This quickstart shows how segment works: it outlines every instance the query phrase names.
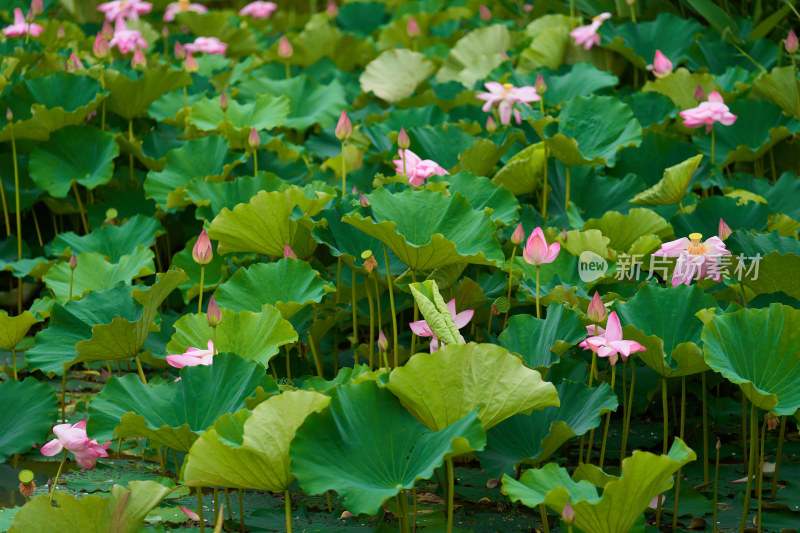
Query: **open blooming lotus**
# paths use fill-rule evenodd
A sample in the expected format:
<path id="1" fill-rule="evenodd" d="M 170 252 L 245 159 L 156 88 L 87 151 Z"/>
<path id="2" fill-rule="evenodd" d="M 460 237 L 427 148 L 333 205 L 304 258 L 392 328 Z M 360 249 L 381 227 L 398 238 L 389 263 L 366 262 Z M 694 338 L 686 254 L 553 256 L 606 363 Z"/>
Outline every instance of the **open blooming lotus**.
<path id="1" fill-rule="evenodd" d="M 407 175 L 411 185 L 416 187 L 422 185 L 426 179 L 434 175 L 445 175 L 449 174 L 445 169 L 432 160 L 423 160 L 418 156 L 409 150 L 397 150 L 400 158 L 392 161 L 395 165 L 397 174 L 403 174 Z M 404 157 L 405 159 L 405 173 L 404 170 Z"/>
<path id="2" fill-rule="evenodd" d="M 604 21 L 610 18 L 612 14 L 605 12 L 593 18 L 591 23 L 588 25 L 577 27 L 570 32 L 570 36 L 575 40 L 575 46 L 583 46 L 585 50 L 589 50 L 596 45 L 600 45 L 601 39 L 600 35 L 597 32 Z"/>
<path id="3" fill-rule="evenodd" d="M 104 13 L 107 20 L 112 20 L 117 21 L 127 19 L 137 20 L 140 15 L 148 13 L 152 10 L 152 4 L 148 2 L 140 0 L 115 0 L 100 4 L 97 8 L 97 10 Z"/>
<path id="4" fill-rule="evenodd" d="M 430 353 L 434 353 L 439 348 L 439 342 L 437 338 L 433 333 L 424 319 L 419 321 L 409 323 L 409 325 L 413 333 L 421 337 L 432 337 L 430 345 Z M 454 298 L 446 304 L 455 324 L 458 329 L 465 327 L 470 321 L 474 314 L 474 310 L 467 310 L 460 313 L 456 313 L 456 304 Z M 465 342 L 462 336 L 461 343 Z"/>
<path id="5" fill-rule="evenodd" d="M 578 345 L 596 353 L 600 357 L 608 357 L 611 365 L 614 365 L 621 356 L 625 362 L 631 353 L 647 350 L 637 342 L 623 339 L 621 325 L 616 312 L 611 312 L 608 317 L 607 325 L 605 329 L 594 326 L 587 326 L 587 331 L 591 336 Z"/>
<path id="6" fill-rule="evenodd" d="M 673 64 L 660 50 L 656 50 L 653 64 L 647 65 L 647 69 L 653 72 L 654 76 L 657 78 L 662 78 L 670 74 L 673 69 Z"/>
<path id="7" fill-rule="evenodd" d="M 109 43 L 109 47 L 117 47 L 122 54 L 126 54 L 129 52 L 133 52 L 138 48 L 147 48 L 148 44 L 144 39 L 138 30 L 129 30 L 123 18 L 116 20 L 114 36 Z"/>
<path id="8" fill-rule="evenodd" d="M 551 263 L 557 258 L 560 251 L 560 243 L 555 242 L 548 245 L 543 233 L 541 227 L 536 227 L 529 237 L 523 250 L 523 257 L 527 263 L 537 266 L 544 264 Z"/>
<path id="9" fill-rule="evenodd" d="M 53 432 L 57 437 L 41 447 L 41 454 L 50 457 L 56 455 L 65 449 L 72 452 L 81 468 L 93 469 L 96 463 L 96 459 L 102 457 L 108 457 L 107 448 L 111 445 L 110 441 L 100 445 L 95 439 L 89 439 L 86 432 L 86 420 L 73 424 L 61 424 L 54 426 Z"/>
<path id="10" fill-rule="evenodd" d="M 476 97 L 486 102 L 481 109 L 485 112 L 487 112 L 497 105 L 501 123 L 505 125 L 510 124 L 512 112 L 518 125 L 522 122 L 519 109 L 514 108 L 514 103 L 520 103 L 527 106 L 531 102 L 539 101 L 541 97 L 533 86 L 516 87 L 511 84 L 501 84 L 497 82 L 486 82 L 484 85 L 489 92 L 479 93 Z"/>
<path id="11" fill-rule="evenodd" d="M 216 54 L 224 56 L 227 48 L 227 44 L 222 42 L 217 37 L 197 37 L 193 43 L 187 43 L 184 47 L 187 53 L 201 53 Z"/>
<path id="12" fill-rule="evenodd" d="M 713 91 L 708 96 L 708 100 L 699 104 L 697 107 L 681 111 L 680 114 L 684 121 L 684 125 L 689 128 L 695 128 L 706 125 L 706 133 L 710 132 L 715 122 L 719 122 L 727 126 L 731 125 L 736 121 L 737 116 L 731 113 L 728 107 L 724 102 L 723 98 L 717 91 Z"/>
<path id="13" fill-rule="evenodd" d="M 214 347 L 213 342 L 209 339 L 206 351 L 198 348 L 189 347 L 184 354 L 167 355 L 166 360 L 168 364 L 176 368 L 182 368 L 186 366 L 194 366 L 203 365 L 207 366 L 212 364 L 214 355 Z"/>
<path id="14" fill-rule="evenodd" d="M 653 252 L 653 256 L 672 257 L 678 258 L 672 278 L 672 286 L 683 284 L 689 285 L 693 279 L 710 278 L 717 282 L 721 281 L 721 273 L 719 269 L 720 261 L 723 255 L 730 254 L 722 240 L 716 236 L 703 241 L 701 233 L 693 233 L 686 237 L 663 244 L 660 250 Z"/>
<path id="15" fill-rule="evenodd" d="M 206 6 L 196 3 L 191 3 L 187 0 L 180 0 L 177 2 L 170 3 L 166 8 L 163 19 L 166 22 L 173 22 L 177 13 L 188 11 L 192 11 L 198 13 L 205 13 L 209 10 Z"/>
<path id="16" fill-rule="evenodd" d="M 38 37 L 44 30 L 43 26 L 33 23 L 28 23 L 20 8 L 14 8 L 14 23 L 4 28 L 3 32 L 6 37 L 14 37 L 25 36 L 29 34 L 34 37 Z"/>
<path id="17" fill-rule="evenodd" d="M 250 3 L 239 11 L 239 15 L 246 16 L 250 16 L 254 18 L 268 18 L 278 7 L 277 3 L 266 1 L 255 1 Z"/>

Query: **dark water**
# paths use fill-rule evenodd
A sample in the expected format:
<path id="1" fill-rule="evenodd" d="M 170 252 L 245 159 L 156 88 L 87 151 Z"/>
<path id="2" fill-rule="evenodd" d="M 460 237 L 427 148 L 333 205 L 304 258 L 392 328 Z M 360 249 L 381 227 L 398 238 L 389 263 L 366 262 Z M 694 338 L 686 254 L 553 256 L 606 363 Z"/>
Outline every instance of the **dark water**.
<path id="1" fill-rule="evenodd" d="M 21 459 L 16 463 L 16 468 L 9 462 L 0 464 L 0 508 L 7 507 L 14 507 L 24 505 L 25 499 L 18 490 L 19 484 L 18 476 L 20 471 L 26 469 L 34 472 L 34 481 L 38 490 L 46 485 L 49 478 L 55 477 L 60 461 L 36 461 L 28 459 Z M 71 470 L 69 461 L 62 470 L 62 474 Z"/>

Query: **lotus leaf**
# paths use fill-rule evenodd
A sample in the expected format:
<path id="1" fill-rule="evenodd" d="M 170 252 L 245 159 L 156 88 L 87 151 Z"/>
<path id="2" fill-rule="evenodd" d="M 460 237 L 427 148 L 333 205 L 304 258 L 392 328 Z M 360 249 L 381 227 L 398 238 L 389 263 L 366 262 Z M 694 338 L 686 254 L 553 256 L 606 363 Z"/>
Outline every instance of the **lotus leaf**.
<path id="1" fill-rule="evenodd" d="M 380 98 L 388 102 L 394 102 L 412 95 L 419 84 L 423 82 L 433 74 L 435 67 L 423 54 L 406 49 L 392 49 L 384 52 L 368 64 L 360 78 L 361 87 L 364 92 L 372 91 Z"/>
<path id="2" fill-rule="evenodd" d="M 6 429 L 0 436 L 0 461 L 6 461 L 12 454 L 28 452 L 34 444 L 43 442 L 58 414 L 58 401 L 54 391 L 48 384 L 39 382 L 34 377 L 28 377 L 24 381 L 8 380 L 0 383 L 0 402 L 7 407 L 0 412 L 0 421 Z"/>
<path id="3" fill-rule="evenodd" d="M 519 355 L 529 368 L 548 368 L 559 361 L 559 355 L 586 337 L 586 329 L 577 314 L 558 303 L 553 303 L 547 309 L 546 319 L 538 319 L 530 315 L 522 314 L 514 315 L 509 318 L 507 327 L 498 337 L 499 344 L 511 352 Z"/>

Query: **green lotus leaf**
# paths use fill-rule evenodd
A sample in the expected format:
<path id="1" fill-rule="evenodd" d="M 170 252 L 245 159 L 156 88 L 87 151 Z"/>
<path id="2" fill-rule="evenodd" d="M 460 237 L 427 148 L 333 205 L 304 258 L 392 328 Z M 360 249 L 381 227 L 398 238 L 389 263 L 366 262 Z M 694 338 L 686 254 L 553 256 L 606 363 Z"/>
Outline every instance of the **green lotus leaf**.
<path id="1" fill-rule="evenodd" d="M 5 461 L 15 453 L 25 453 L 30 451 L 34 443 L 42 443 L 49 433 L 52 423 L 58 415 L 58 401 L 54 390 L 46 383 L 38 382 L 34 377 L 28 377 L 24 381 L 8 380 L 0 382 L 0 402 L 9 408 L 3 409 L 0 415 L 0 423 L 4 424 L 5 431 L 0 435 L 0 461 Z"/>
<path id="2" fill-rule="evenodd" d="M 744 309 L 714 317 L 704 327 L 702 333 L 705 359 L 709 366 L 734 384 L 738 384 L 746 396 L 755 406 L 778 415 L 792 415 L 800 406 L 800 387 L 797 382 L 796 368 L 800 361 L 800 340 L 797 335 L 800 318 L 800 310 L 774 302 L 768 308 L 756 309 Z"/>
<path id="3" fill-rule="evenodd" d="M 371 216 L 364 217 L 358 212 L 345 216 L 343 220 L 386 244 L 408 267 L 416 271 L 427 270 L 454 263 L 465 263 L 495 265 L 503 260 L 503 254 L 493 236 L 494 225 L 487 213 L 475 211 L 464 196 L 458 193 L 448 197 L 428 190 L 417 191 L 409 189 L 394 195 L 385 189 L 379 189 L 368 195 Z"/>
<path id="4" fill-rule="evenodd" d="M 770 206 L 759 202 L 750 202 L 745 205 L 740 205 L 737 198 L 714 195 L 701 200 L 691 213 L 683 213 L 675 215 L 671 220 L 675 235 L 683 236 L 695 232 L 701 233 L 707 238 L 717 234 L 720 218 L 723 218 L 730 228 L 762 231 L 767 229 L 767 218 L 770 212 Z"/>
<path id="5" fill-rule="evenodd" d="M 113 135 L 89 126 L 69 126 L 52 134 L 50 140 L 36 148 L 31 154 L 29 162 L 29 174 L 38 187 L 47 190 L 50 195 L 59 198 L 67 196 L 73 181 L 89 189 L 108 183 L 113 176 L 113 161 L 119 154 L 119 148 L 115 142 Z"/>
<path id="6" fill-rule="evenodd" d="M 705 294 L 698 284 L 661 287 L 654 284 L 649 284 L 640 288 L 627 302 L 617 305 L 617 312 L 623 327 L 625 339 L 634 340 L 645 346 L 648 350 L 635 353 L 640 358 L 661 376 L 668 377 L 684 376 L 707 370 L 699 345 L 703 323 L 694 315 L 701 310 L 716 307 L 716 301 L 711 295 Z M 653 311 L 669 309 L 669 315 Z"/>
<path id="7" fill-rule="evenodd" d="M 222 307 L 222 321 L 216 328 L 216 349 L 220 352 L 232 352 L 246 359 L 253 360 L 266 367 L 270 359 L 279 352 L 280 346 L 296 342 L 298 337 L 291 324 L 283 318 L 278 310 L 270 305 L 264 305 L 258 313 L 246 310 L 237 312 Z M 212 329 L 207 322 L 205 313 L 184 315 L 174 325 L 175 331 L 167 347 L 167 352 L 173 354 L 182 354 L 190 347 L 204 348 L 212 337 Z"/>
<path id="8" fill-rule="evenodd" d="M 160 222 L 154 218 L 142 216 L 137 214 L 120 226 L 108 225 L 95 229 L 86 235 L 80 236 L 73 232 L 59 233 L 50 244 L 50 254 L 64 256 L 72 253 L 79 254 L 86 252 L 96 252 L 101 254 L 109 261 L 113 263 L 119 262 L 123 256 L 128 254 L 139 246 L 150 247 L 154 242 L 157 235 L 164 231 Z"/>
<path id="9" fill-rule="evenodd" d="M 776 231 L 769 233 L 758 233 L 754 231 L 748 231 L 740 229 L 734 231 L 725 242 L 727 247 L 733 255 L 743 254 L 747 257 L 754 257 L 760 253 L 762 257 L 776 251 L 779 255 L 793 254 L 800 257 L 800 241 L 793 237 L 786 237 L 782 236 Z"/>
<path id="10" fill-rule="evenodd" d="M 697 155 L 664 170 L 664 176 L 660 181 L 650 188 L 637 194 L 630 202 L 639 205 L 670 205 L 679 204 L 682 200 L 685 194 L 693 176 L 702 159 L 703 155 Z"/>
<path id="11" fill-rule="evenodd" d="M 443 65 L 436 75 L 436 80 L 440 83 L 452 81 L 458 81 L 468 89 L 472 89 L 476 82 L 483 80 L 498 66 L 504 61 L 503 55 L 509 48 L 511 44 L 511 37 L 507 27 L 501 23 L 473 30 L 457 41 L 453 46 Z"/>
<path id="12" fill-rule="evenodd" d="M 187 205 L 191 203 L 186 197 L 186 189 L 193 179 L 198 178 L 204 179 L 208 177 L 226 176 L 232 168 L 244 160 L 244 154 L 230 152 L 228 142 L 225 138 L 217 136 L 210 136 L 197 139 L 192 139 L 179 148 L 173 150 L 168 153 L 164 170 L 159 172 L 149 171 L 144 183 L 144 189 L 148 198 L 152 198 L 160 209 L 170 209 Z"/>
<path id="13" fill-rule="evenodd" d="M 520 137 L 512 131 L 507 131 L 505 135 L 499 136 L 496 140 L 488 139 L 479 139 L 475 140 L 474 144 L 462 152 L 459 156 L 459 161 L 457 165 L 451 169 L 452 173 L 456 173 L 462 171 L 470 172 L 478 176 L 489 176 L 493 174 L 496 166 L 501 158 Z"/>
<path id="14" fill-rule="evenodd" d="M 680 67 L 668 76 L 652 81 L 647 81 L 642 89 L 643 92 L 655 91 L 668 97 L 682 110 L 695 107 L 699 104 L 694 98 L 694 92 L 697 86 L 701 86 L 706 95 L 714 91 L 721 91 L 722 89 L 715 81 L 713 75 L 706 73 L 690 73 L 686 68 Z"/>
<path id="15" fill-rule="evenodd" d="M 133 279 L 155 274 L 154 255 L 151 249 L 137 244 L 132 254 L 122 255 L 117 263 L 109 263 L 100 252 L 84 252 L 77 255 L 77 265 L 73 272 L 66 260 L 51 267 L 43 279 L 46 285 L 53 293 L 57 302 L 64 303 L 68 301 L 70 293 L 70 279 L 73 275 L 72 292 L 73 297 L 82 297 L 90 291 L 108 289 L 122 282 L 129 284 Z"/>
<path id="16" fill-rule="evenodd" d="M 184 70 L 172 70 L 164 71 L 152 69 L 146 69 L 142 75 L 131 71 L 131 77 L 123 71 L 112 69 L 105 69 L 103 72 L 105 88 L 110 94 L 108 101 L 108 110 L 127 120 L 131 120 L 143 114 L 152 103 L 163 95 L 192 83 L 191 75 Z"/>
<path id="17" fill-rule="evenodd" d="M 185 484 L 189 486 L 222 486 L 234 488 L 280 491 L 287 490 L 295 477 L 290 470 L 289 451 L 297 430 L 309 415 L 326 408 L 330 402 L 329 397 L 319 393 L 300 390 L 293 390 L 271 397 L 244 416 L 237 413 L 220 417 L 212 428 L 203 433 L 193 445 L 188 456 L 182 474 Z"/>
<path id="18" fill-rule="evenodd" d="M 446 345 L 462 343 L 463 339 L 445 302 L 440 294 L 436 281 L 432 280 L 427 280 L 420 283 L 410 283 L 409 288 L 418 306 L 420 312 L 427 323 L 429 328 L 442 344 Z"/>
<path id="19" fill-rule="evenodd" d="M 428 79 L 435 72 L 435 66 L 421 53 L 402 48 L 385 51 L 367 65 L 359 79 L 362 90 L 366 93 L 373 91 L 378 98 L 391 103 L 411 96 L 415 91 L 418 85 Z"/>
<path id="20" fill-rule="evenodd" d="M 500 478 L 503 474 L 513 475 L 516 467 L 521 463 L 532 464 L 539 464 L 546 460 L 560 447 L 571 438 L 582 435 L 599 426 L 601 414 L 617 410 L 618 400 L 609 386 L 602 382 L 599 387 L 591 388 L 582 383 L 564 380 L 556 387 L 560 402 L 560 407 L 547 407 L 539 411 L 535 411 L 529 415 L 516 415 L 502 422 L 487 432 L 487 444 L 485 450 L 477 454 L 481 462 L 481 468 L 494 478 Z"/>
<path id="21" fill-rule="evenodd" d="M 303 390 L 307 390 L 326 393 L 336 386 L 360 383 L 364 381 L 375 381 L 384 375 L 389 373 L 389 369 L 383 368 L 371 371 L 368 365 L 364 364 L 356 364 L 352 367 L 341 367 L 333 380 L 326 380 L 321 377 L 311 377 L 303 381 L 301 387 Z"/>
<path id="22" fill-rule="evenodd" d="M 672 229 L 666 220 L 650 209 L 642 208 L 635 208 L 630 210 L 628 214 L 624 215 L 616 211 L 608 211 L 600 219 L 590 219 L 584 224 L 583 230 L 598 229 L 606 236 L 610 238 L 609 246 L 619 252 L 629 252 L 631 248 L 641 237 L 649 235 L 662 239 L 672 234 Z"/>
<path id="23" fill-rule="evenodd" d="M 246 204 L 240 204 L 231 209 L 223 208 L 220 214 L 215 217 L 210 226 L 209 237 L 219 241 L 218 250 L 222 255 L 231 252 L 254 252 L 274 257 L 283 257 L 285 244 L 289 244 L 298 257 L 304 259 L 312 254 L 317 245 L 311 234 L 311 229 L 293 219 L 292 212 L 297 208 L 306 216 L 310 217 L 318 214 L 333 195 L 326 192 L 310 192 L 315 196 L 309 197 L 296 185 L 283 191 L 261 191 Z"/>
<path id="24" fill-rule="evenodd" d="M 501 185 L 507 189 L 515 196 L 519 196 L 533 192 L 540 187 L 543 176 L 545 160 L 545 146 L 541 142 L 524 149 L 509 160 L 492 178 L 492 182 L 497 186 Z"/>
<path id="25" fill-rule="evenodd" d="M 343 5 L 338 14 L 337 21 L 346 31 L 354 32 L 365 36 L 371 33 L 385 22 L 387 18 L 386 5 L 379 2 L 360 2 L 356 3 Z"/>
<path id="26" fill-rule="evenodd" d="M 220 286 L 215 293 L 215 299 L 220 306 L 238 312 L 246 310 L 258 313 L 264 304 L 274 305 L 287 320 L 293 316 L 303 307 L 312 303 L 319 303 L 327 292 L 331 292 L 335 289 L 323 280 L 318 272 L 306 262 L 289 258 L 284 258 L 272 263 L 262 263 L 238 270 L 231 278 Z"/>
<path id="27" fill-rule="evenodd" d="M 794 201 L 795 195 L 800 193 L 800 181 L 790 172 L 786 172 L 775 182 L 774 186 L 769 188 L 761 194 L 767 201 L 773 212 L 786 214 L 794 219 L 800 219 L 800 205 Z"/>
<path id="28" fill-rule="evenodd" d="M 800 298 L 800 253 L 791 253 L 785 254 L 775 251 L 762 257 L 756 265 L 757 256 L 754 255 L 744 259 L 744 270 L 736 271 L 738 260 L 734 260 L 731 273 L 746 286 L 757 294 L 770 294 L 780 291 L 794 298 Z"/>
<path id="29" fill-rule="evenodd" d="M 476 211 L 483 209 L 488 212 L 492 220 L 497 224 L 511 225 L 514 221 L 518 219 L 519 203 L 512 193 L 503 186 L 493 184 L 493 181 L 466 171 L 461 171 L 451 176 L 447 176 L 445 180 L 450 182 L 449 189 L 451 193 L 459 193 L 465 196 Z"/>
<path id="30" fill-rule="evenodd" d="M 603 46 L 621 54 L 639 68 L 644 69 L 646 65 L 653 63 L 656 50 L 659 50 L 676 65 L 683 59 L 687 58 L 689 48 L 694 44 L 696 35 L 702 32 L 703 26 L 694 19 L 680 17 L 670 12 L 660 12 L 654 20 L 635 23 L 631 22 L 619 25 L 604 25 L 602 32 L 611 40 Z"/>
<path id="31" fill-rule="evenodd" d="M 527 469 L 518 482 L 507 475 L 503 476 L 503 493 L 529 507 L 534 508 L 542 503 L 560 515 L 567 502 L 574 508 L 576 529 L 598 533 L 620 533 L 629 531 L 647 508 L 652 499 L 672 487 L 672 475 L 686 464 L 696 459 L 696 453 L 688 448 L 682 440 L 676 438 L 667 455 L 658 455 L 639 450 L 623 460 L 622 477 L 606 482 L 601 497 L 595 486 L 587 480 L 573 481 L 565 469 L 552 462 L 541 469 Z"/>
<path id="32" fill-rule="evenodd" d="M 29 175 L 27 163 L 29 159 L 26 155 L 17 153 L 17 158 L 19 183 L 20 203 L 21 212 L 25 212 L 38 201 L 45 191 L 37 187 Z M 2 187 L 7 200 L 7 206 L 9 214 L 16 212 L 15 198 L 16 190 L 14 180 L 13 153 L 9 152 L 0 156 L 0 174 L 3 178 Z"/>
<path id="33" fill-rule="evenodd" d="M 23 507 L 15 516 L 9 533 L 26 533 L 34 531 L 57 531 L 65 533 L 135 533 L 139 530 L 148 513 L 176 488 L 167 487 L 155 481 L 131 481 L 126 488 L 120 485 L 113 485 L 110 497 L 91 495 L 79 497 L 60 491 L 56 491 L 55 500 L 58 506 L 53 506 L 47 493 L 36 497 Z"/>
<path id="34" fill-rule="evenodd" d="M 586 329 L 577 314 L 559 303 L 553 303 L 547 309 L 547 315 L 545 319 L 538 319 L 530 315 L 512 315 L 509 319 L 507 327 L 498 337 L 499 344 L 511 352 L 518 354 L 529 368 L 548 368 L 559 361 L 559 355 L 575 344 L 586 338 Z"/>
<path id="35" fill-rule="evenodd" d="M 393 370 L 386 385 L 415 417 L 432 430 L 440 430 L 465 416 L 476 408 L 484 429 L 488 429 L 513 415 L 560 404 L 554 385 L 543 381 L 539 372 L 525 367 L 520 359 L 512 355 L 505 349 L 497 345 L 469 343 L 446 345 L 433 354 L 421 353 L 412 356 L 405 366 Z"/>
<path id="36" fill-rule="evenodd" d="M 201 266 L 194 261 L 192 252 L 198 237 L 194 237 L 186 243 L 183 249 L 172 257 L 172 266 L 182 270 L 186 273 L 188 279 L 179 285 L 179 289 L 183 294 L 184 303 L 188 304 L 193 299 L 199 295 L 200 287 Z M 218 254 L 214 254 L 210 263 L 203 268 L 204 286 L 204 291 L 210 292 L 220 284 L 227 276 L 226 258 Z"/>
<path id="37" fill-rule="evenodd" d="M 758 94 L 770 100 L 779 105 L 784 112 L 790 116 L 800 119 L 800 80 L 797 79 L 796 73 L 794 68 L 790 66 L 773 68 L 771 72 L 761 76 L 753 82 L 753 90 Z"/>
<path id="38" fill-rule="evenodd" d="M 529 46 L 521 52 L 517 69 L 520 74 L 525 76 L 543 67 L 557 69 L 563 63 L 566 50 L 573 45 L 573 40 L 569 34 L 575 25 L 568 15 L 556 14 L 547 14 L 536 18 L 526 27 L 525 34 L 532 38 Z"/>
<path id="39" fill-rule="evenodd" d="M 551 104 L 556 104 L 570 100 L 577 96 L 587 97 L 591 95 L 616 86 L 619 82 L 618 77 L 606 70 L 600 70 L 591 63 L 585 62 L 571 65 L 564 65 L 551 74 L 543 73 L 547 86 L 545 101 Z M 529 79 L 530 85 L 535 84 L 535 79 Z"/>
<path id="40" fill-rule="evenodd" d="M 237 87 L 240 95 L 254 99 L 264 94 L 281 95 L 289 99 L 289 114 L 283 125 L 287 128 L 303 130 L 317 124 L 325 128 L 335 123 L 346 104 L 344 87 L 335 80 L 326 85 L 319 84 L 304 74 L 293 78 L 281 80 L 271 79 L 255 70 L 245 77 Z"/>
<path id="41" fill-rule="evenodd" d="M 197 206 L 195 217 L 209 222 L 221 212 L 223 208 L 233 209 L 237 205 L 241 203 L 247 203 L 262 190 L 273 191 L 277 190 L 286 183 L 273 173 L 260 172 L 255 176 L 241 176 L 229 181 L 215 182 L 199 178 L 194 179 L 186 188 L 188 199 Z"/>
<path id="42" fill-rule="evenodd" d="M 636 174 L 648 186 L 652 186 L 659 182 L 664 176 L 664 169 L 679 164 L 692 157 L 697 155 L 697 148 L 675 136 L 649 131 L 640 146 L 623 150 L 618 154 L 617 165 L 608 172 L 621 179 L 628 177 L 632 174 Z M 640 186 L 629 198 L 642 189 Z"/>
<path id="43" fill-rule="evenodd" d="M 246 399 L 254 395 L 258 386 L 267 391 L 275 388 L 274 380 L 266 375 L 257 363 L 243 359 L 233 354 L 220 354 L 214 357 L 213 365 L 185 367 L 180 370 L 181 380 L 175 383 L 162 381 L 154 384 L 144 385 L 136 374 L 129 374 L 120 378 L 112 377 L 90 404 L 87 432 L 100 441 L 121 437 L 148 438 L 159 444 L 179 451 L 188 452 L 193 442 L 223 414 L 236 412 L 244 408 Z"/>
<path id="44" fill-rule="evenodd" d="M 49 326 L 36 334 L 34 347 L 26 350 L 25 355 L 29 370 L 39 369 L 45 372 L 61 375 L 63 371 L 63 364 L 71 362 L 77 355 L 75 347 L 77 343 L 92 338 L 92 328 L 98 324 L 109 324 L 117 315 L 135 321 L 138 314 L 136 302 L 130 296 L 132 287 L 121 285 L 112 289 L 100 291 L 93 291 L 80 300 L 69 300 L 66 304 L 54 303 L 50 315 Z"/>
<path id="45" fill-rule="evenodd" d="M 423 159 L 430 159 L 436 162 L 446 169 L 453 169 L 459 162 L 462 155 L 477 142 L 475 136 L 453 125 L 444 124 L 440 126 L 414 126 L 407 130 L 411 143 L 415 148 L 414 152 Z"/>
<path id="46" fill-rule="evenodd" d="M 242 104 L 232 98 L 228 98 L 228 109 L 224 113 L 221 107 L 219 98 L 204 98 L 191 106 L 190 122 L 197 126 L 201 130 L 211 131 L 216 130 L 221 131 L 231 141 L 233 146 L 237 148 L 244 148 L 251 128 L 258 130 L 270 130 L 279 126 L 283 125 L 289 114 L 289 100 L 284 96 L 275 96 L 267 94 L 258 97 L 254 101 Z"/>
<path id="47" fill-rule="evenodd" d="M 38 322 L 37 318 L 27 310 L 16 316 L 9 316 L 7 311 L 0 309 L 0 349 L 7 351 L 14 349 L 22 340 L 28 332 L 31 327 Z"/>
<path id="48" fill-rule="evenodd" d="M 331 400 L 329 408 L 319 413 L 311 413 L 297 431 L 290 450 L 292 470 L 304 492 L 311 495 L 322 494 L 328 490 L 336 490 L 345 508 L 354 514 L 375 514 L 385 500 L 395 496 L 402 490 L 412 488 L 417 480 L 431 478 L 434 472 L 447 458 L 482 449 L 485 444 L 485 435 L 475 410 L 439 431 L 431 431 L 412 416 L 388 390 L 379 387 L 372 380 L 361 383 L 336 387 L 330 392 Z M 381 445 L 364 445 L 364 443 L 381 443 Z M 328 445 L 319 447 L 321 441 Z"/>
<path id="49" fill-rule="evenodd" d="M 672 101 L 667 97 L 661 94 L 653 92 L 637 92 L 629 95 L 622 100 L 631 107 L 635 117 L 644 129 L 657 130 L 664 128 L 655 128 L 678 116 L 678 110 Z"/>
<path id="50" fill-rule="evenodd" d="M 92 328 L 92 339 L 79 341 L 75 347 L 78 355 L 73 362 L 128 359 L 137 356 L 142 349 L 149 333 L 156 313 L 161 304 L 178 285 L 187 279 L 186 273 L 174 269 L 159 275 L 155 283 L 146 289 L 134 289 L 131 294 L 132 298 L 141 306 L 141 313 L 135 321 L 121 316 L 115 317 L 109 324 L 99 324 Z"/>
<path id="51" fill-rule="evenodd" d="M 556 122 L 550 117 L 538 120 L 534 124 L 553 156 L 569 167 L 581 165 L 603 165 L 611 167 L 615 165 L 616 153 L 623 148 L 630 146 L 638 146 L 642 140 L 642 128 L 634 116 L 630 107 L 614 97 L 593 95 L 588 97 L 577 96 L 564 104 Z"/>

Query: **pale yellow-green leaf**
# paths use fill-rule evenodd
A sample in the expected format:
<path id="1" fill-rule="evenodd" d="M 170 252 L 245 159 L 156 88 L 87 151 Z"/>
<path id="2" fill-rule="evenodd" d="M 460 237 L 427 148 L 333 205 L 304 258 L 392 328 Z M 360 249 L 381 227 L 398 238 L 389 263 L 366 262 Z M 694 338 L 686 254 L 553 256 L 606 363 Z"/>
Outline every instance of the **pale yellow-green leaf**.
<path id="1" fill-rule="evenodd" d="M 664 172 L 664 177 L 652 187 L 637 194 L 630 202 L 639 205 L 673 205 L 681 202 L 691 181 L 693 175 L 702 159 L 702 154 L 698 154 L 674 166 L 667 168 Z"/>
<path id="2" fill-rule="evenodd" d="M 360 78 L 361 89 L 365 92 L 373 91 L 377 97 L 388 102 L 394 102 L 412 95 L 419 84 L 428 79 L 435 70 L 435 66 L 423 54 L 406 49 L 402 48 L 385 51 L 367 65 Z"/>

